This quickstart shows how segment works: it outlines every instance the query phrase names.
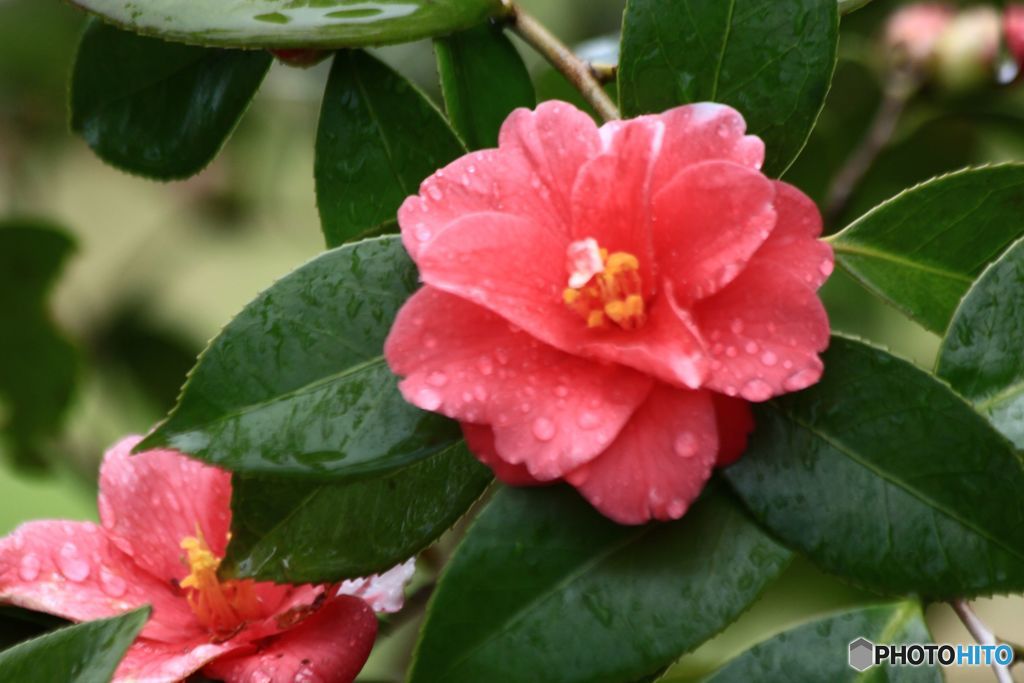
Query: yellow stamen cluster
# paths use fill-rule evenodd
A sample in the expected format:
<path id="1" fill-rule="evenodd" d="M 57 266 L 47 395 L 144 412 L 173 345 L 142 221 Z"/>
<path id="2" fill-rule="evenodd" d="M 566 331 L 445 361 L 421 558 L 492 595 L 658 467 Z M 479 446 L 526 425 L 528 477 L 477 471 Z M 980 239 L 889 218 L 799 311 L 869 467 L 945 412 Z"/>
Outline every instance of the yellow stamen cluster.
<path id="1" fill-rule="evenodd" d="M 630 330 L 640 327 L 646 322 L 645 304 L 642 292 L 642 281 L 637 257 L 627 252 L 616 252 L 609 254 L 606 249 L 600 249 L 600 256 L 604 265 L 603 271 L 596 273 L 582 288 L 567 287 L 562 294 L 567 306 L 582 317 L 590 328 L 606 328 L 612 323 L 623 329 Z"/>
<path id="2" fill-rule="evenodd" d="M 186 562 L 191 573 L 180 582 L 180 587 L 185 590 L 188 602 L 199 621 L 218 637 L 230 637 L 247 622 L 262 616 L 260 605 L 251 580 L 235 580 L 221 581 L 217 575 L 221 560 L 209 548 L 201 532 L 197 529 L 197 535 L 184 538 L 181 542 L 181 548 L 186 551 Z"/>

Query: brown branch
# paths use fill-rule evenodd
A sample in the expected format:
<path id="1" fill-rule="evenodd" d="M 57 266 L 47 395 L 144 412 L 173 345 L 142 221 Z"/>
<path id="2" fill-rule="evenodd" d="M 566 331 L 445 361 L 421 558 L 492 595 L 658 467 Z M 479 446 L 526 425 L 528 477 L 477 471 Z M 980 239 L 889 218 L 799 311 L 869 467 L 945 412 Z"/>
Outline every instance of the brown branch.
<path id="1" fill-rule="evenodd" d="M 575 87 L 602 118 L 607 121 L 620 119 L 618 108 L 604 90 L 602 84 L 589 64 L 579 58 L 544 26 L 520 7 L 510 0 L 506 0 L 505 5 L 510 28 L 526 42 L 537 51 Z"/>

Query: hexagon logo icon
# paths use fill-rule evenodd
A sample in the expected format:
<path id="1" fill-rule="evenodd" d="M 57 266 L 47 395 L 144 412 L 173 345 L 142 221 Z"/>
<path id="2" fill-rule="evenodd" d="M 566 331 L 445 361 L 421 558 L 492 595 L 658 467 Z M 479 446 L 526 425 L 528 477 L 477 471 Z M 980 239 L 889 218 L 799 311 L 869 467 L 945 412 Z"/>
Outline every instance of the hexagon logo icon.
<path id="1" fill-rule="evenodd" d="M 874 651 L 874 644 L 862 637 L 861 637 L 849 643 L 849 665 L 854 669 L 861 672 L 874 665 L 873 649 Z"/>

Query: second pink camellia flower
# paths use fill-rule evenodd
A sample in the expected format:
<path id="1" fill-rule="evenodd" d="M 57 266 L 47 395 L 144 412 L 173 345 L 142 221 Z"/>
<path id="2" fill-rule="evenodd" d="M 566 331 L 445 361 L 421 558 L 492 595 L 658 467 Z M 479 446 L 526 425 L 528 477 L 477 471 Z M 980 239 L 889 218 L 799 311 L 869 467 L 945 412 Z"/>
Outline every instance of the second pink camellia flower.
<path id="1" fill-rule="evenodd" d="M 814 384 L 823 372 L 818 354 L 827 346 L 830 325 L 816 291 L 833 269 L 832 249 L 817 239 L 822 228 L 819 210 L 802 192 L 760 173 L 765 148 L 759 138 L 746 135 L 743 117 L 726 105 L 698 104 L 597 127 L 587 115 L 563 102 L 545 102 L 534 111 L 516 110 L 503 125 L 498 149 L 470 153 L 429 177 L 399 211 L 402 238 L 425 284 L 401 309 L 384 348 L 388 362 L 400 377 L 402 394 L 414 405 L 459 419 L 472 451 L 511 485 L 567 480 L 604 514 L 623 524 L 681 517 L 701 491 L 715 464 L 737 458 L 753 425 L 745 401 L 761 401 Z"/>

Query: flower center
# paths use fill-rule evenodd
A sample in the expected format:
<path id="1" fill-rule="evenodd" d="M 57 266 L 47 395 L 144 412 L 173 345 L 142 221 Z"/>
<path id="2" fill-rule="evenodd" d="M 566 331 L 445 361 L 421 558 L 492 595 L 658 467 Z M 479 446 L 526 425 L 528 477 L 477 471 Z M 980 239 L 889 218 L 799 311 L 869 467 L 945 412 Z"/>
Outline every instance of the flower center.
<path id="1" fill-rule="evenodd" d="M 567 251 L 569 277 L 568 286 L 563 293 L 564 303 L 585 320 L 589 328 L 608 328 L 613 324 L 625 330 L 633 330 L 646 323 L 645 303 L 642 292 L 642 284 L 637 257 L 627 252 L 615 252 L 610 254 L 591 237 L 571 243 Z"/>
<path id="2" fill-rule="evenodd" d="M 186 597 L 191 608 L 200 622 L 219 638 L 230 638 L 248 621 L 261 616 L 260 602 L 254 590 L 254 582 L 250 580 L 235 580 L 221 581 L 216 574 L 222 560 L 210 550 L 201 532 L 197 529 L 196 536 L 185 537 L 180 544 L 187 555 L 186 559 L 190 574 L 180 582 L 180 587 L 186 591 Z"/>

